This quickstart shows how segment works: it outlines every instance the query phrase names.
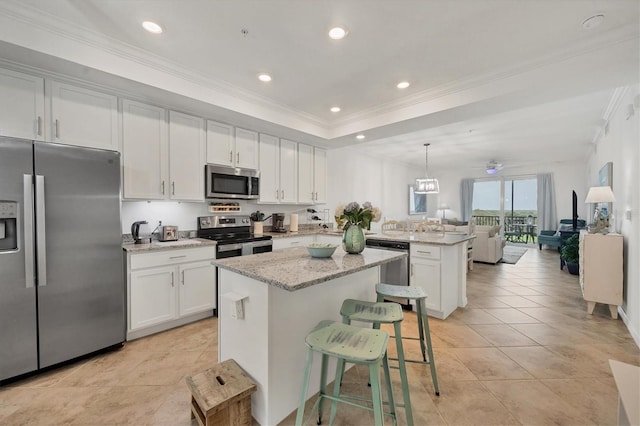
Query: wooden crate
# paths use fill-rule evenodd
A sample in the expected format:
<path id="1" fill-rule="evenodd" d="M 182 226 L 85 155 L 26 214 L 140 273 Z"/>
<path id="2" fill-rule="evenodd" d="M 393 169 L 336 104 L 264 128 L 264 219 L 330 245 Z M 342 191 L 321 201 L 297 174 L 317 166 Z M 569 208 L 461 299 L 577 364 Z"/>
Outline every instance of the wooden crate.
<path id="1" fill-rule="evenodd" d="M 191 402 L 191 418 L 197 418 L 200 425 L 205 426 L 252 426 L 251 405 L 251 395 L 256 389 L 256 385 L 252 381 L 233 359 L 228 359 L 205 371 L 194 376 L 187 377 L 186 381 L 192 395 Z"/>

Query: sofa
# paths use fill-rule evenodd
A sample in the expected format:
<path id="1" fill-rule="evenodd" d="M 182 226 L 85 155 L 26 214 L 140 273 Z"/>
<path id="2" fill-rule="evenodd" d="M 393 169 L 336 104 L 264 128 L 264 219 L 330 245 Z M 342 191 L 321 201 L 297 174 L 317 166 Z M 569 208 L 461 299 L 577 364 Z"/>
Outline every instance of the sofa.
<path id="1" fill-rule="evenodd" d="M 475 232 L 476 238 L 473 244 L 473 257 L 474 261 L 495 264 L 501 260 L 503 256 L 503 249 L 505 245 L 505 242 L 500 234 L 500 225 L 494 226 L 475 226 Z"/>

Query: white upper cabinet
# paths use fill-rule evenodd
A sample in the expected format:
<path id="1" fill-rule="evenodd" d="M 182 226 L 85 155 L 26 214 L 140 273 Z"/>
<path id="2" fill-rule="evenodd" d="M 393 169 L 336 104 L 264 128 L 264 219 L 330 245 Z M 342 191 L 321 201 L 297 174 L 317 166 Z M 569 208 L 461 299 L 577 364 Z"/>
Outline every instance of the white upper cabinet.
<path id="1" fill-rule="evenodd" d="M 208 120 L 207 120 L 206 143 L 206 153 L 207 163 L 212 164 L 216 164 L 230 166 L 234 166 L 234 130 L 232 126 Z"/>
<path id="2" fill-rule="evenodd" d="M 44 80 L 41 78 L 0 68 L 0 135 L 4 136 L 38 140 L 45 140 L 44 129 Z"/>
<path id="3" fill-rule="evenodd" d="M 260 195 L 259 202 L 264 203 L 279 203 L 279 184 L 278 180 L 279 162 L 279 143 L 278 138 L 268 135 L 260 134 L 259 150 L 260 182 Z"/>
<path id="4" fill-rule="evenodd" d="M 327 202 L 327 152 L 325 149 L 314 147 L 314 168 L 313 166 L 314 173 L 314 202 L 323 204 Z"/>
<path id="5" fill-rule="evenodd" d="M 283 139 L 280 140 L 279 165 L 280 165 L 279 169 L 280 203 L 294 204 L 297 202 L 298 190 L 298 174 L 297 143 Z"/>
<path id="6" fill-rule="evenodd" d="M 298 167 L 299 171 L 298 178 L 298 202 L 303 204 L 326 203 L 326 150 L 305 145 L 299 143 L 298 150 Z"/>
<path id="7" fill-rule="evenodd" d="M 204 201 L 204 177 L 205 151 L 205 135 L 204 120 L 201 118 L 173 111 L 169 112 L 169 173 L 170 179 L 169 198 L 175 200 Z"/>
<path id="8" fill-rule="evenodd" d="M 168 150 L 165 109 L 128 100 L 123 100 L 122 105 L 123 114 L 122 121 L 123 144 L 122 151 L 123 175 L 123 197 L 127 199 L 142 199 L 151 200 L 164 199 L 168 190 Z"/>
<path id="9" fill-rule="evenodd" d="M 228 125 L 208 120 L 207 125 L 206 153 L 207 163 L 250 169 L 258 169 L 258 133 L 252 131 L 239 128 L 235 128 L 235 133 L 233 127 Z"/>
<path id="10" fill-rule="evenodd" d="M 258 133 L 252 131 L 239 128 L 235 128 L 235 148 L 234 163 L 235 167 L 254 169 L 258 169 Z"/>
<path id="11" fill-rule="evenodd" d="M 118 137 L 118 122 L 117 97 L 107 94 L 55 81 L 51 81 L 51 141 L 66 144 L 119 151 Z"/>
<path id="12" fill-rule="evenodd" d="M 260 146 L 259 150 L 260 154 L 260 203 L 278 203 L 295 204 L 297 201 L 297 172 L 298 168 L 297 159 L 297 143 L 289 141 L 268 135 L 260 134 Z"/>
<path id="13" fill-rule="evenodd" d="M 298 148 L 298 167 L 299 171 L 298 180 L 298 202 L 304 204 L 313 204 L 314 200 L 314 160 L 313 147 L 299 143 Z"/>

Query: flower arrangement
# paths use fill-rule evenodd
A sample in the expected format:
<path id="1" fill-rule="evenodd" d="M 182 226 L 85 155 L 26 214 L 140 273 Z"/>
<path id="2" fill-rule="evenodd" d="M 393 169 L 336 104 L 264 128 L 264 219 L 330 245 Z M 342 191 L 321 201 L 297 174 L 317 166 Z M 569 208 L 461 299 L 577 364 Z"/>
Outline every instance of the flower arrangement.
<path id="1" fill-rule="evenodd" d="M 371 202 L 364 202 L 361 207 L 357 202 L 351 202 L 346 205 L 339 205 L 336 209 L 334 214 L 335 220 L 339 228 L 347 229 L 350 225 L 358 225 L 365 229 L 370 229 L 370 223 L 379 221 L 381 217 L 381 210 L 372 206 Z"/>

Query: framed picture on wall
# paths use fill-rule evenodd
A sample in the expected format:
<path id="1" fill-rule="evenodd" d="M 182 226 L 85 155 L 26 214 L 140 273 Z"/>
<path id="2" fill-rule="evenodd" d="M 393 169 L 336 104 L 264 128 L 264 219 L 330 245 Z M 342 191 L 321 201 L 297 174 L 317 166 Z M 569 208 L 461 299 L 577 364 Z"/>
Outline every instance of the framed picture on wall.
<path id="1" fill-rule="evenodd" d="M 612 179 L 613 179 L 613 162 L 608 162 L 598 171 L 598 181 L 600 186 L 610 186 L 613 191 Z M 607 217 L 611 212 L 612 207 L 612 203 L 600 203 L 599 206 L 601 212 Z"/>

